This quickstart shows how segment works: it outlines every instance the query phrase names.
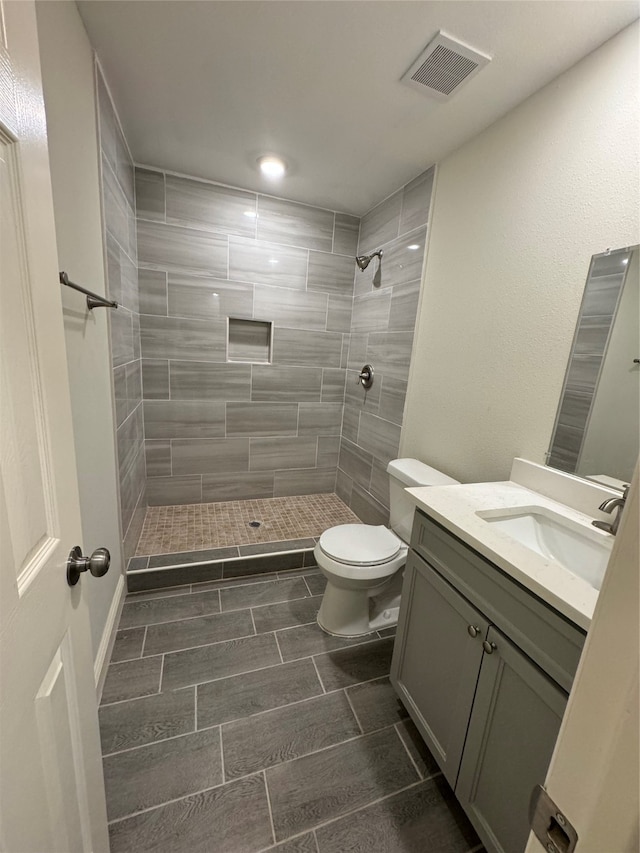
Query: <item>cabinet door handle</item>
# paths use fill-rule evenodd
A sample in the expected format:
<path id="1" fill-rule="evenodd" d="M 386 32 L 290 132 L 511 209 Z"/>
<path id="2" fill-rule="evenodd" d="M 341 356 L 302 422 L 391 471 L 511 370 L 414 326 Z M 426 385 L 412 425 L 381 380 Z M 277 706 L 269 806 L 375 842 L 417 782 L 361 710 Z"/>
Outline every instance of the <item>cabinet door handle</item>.
<path id="1" fill-rule="evenodd" d="M 467 628 L 468 634 L 473 638 L 477 637 L 480 632 L 480 628 L 476 626 L 470 624 Z"/>
<path id="2" fill-rule="evenodd" d="M 484 641 L 483 642 L 483 647 L 484 651 L 488 654 L 492 654 L 493 652 L 497 647 L 495 643 L 486 640 Z"/>

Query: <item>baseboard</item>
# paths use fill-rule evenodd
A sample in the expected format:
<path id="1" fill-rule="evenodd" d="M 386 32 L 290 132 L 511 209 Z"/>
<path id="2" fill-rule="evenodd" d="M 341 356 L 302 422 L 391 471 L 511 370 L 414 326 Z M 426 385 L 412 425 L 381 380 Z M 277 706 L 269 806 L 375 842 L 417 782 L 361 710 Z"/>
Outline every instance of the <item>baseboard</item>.
<path id="1" fill-rule="evenodd" d="M 111 604 L 94 664 L 94 674 L 98 704 L 100 701 L 108 666 L 115 640 L 116 629 L 119 621 L 126 593 L 125 575 L 120 575 Z"/>

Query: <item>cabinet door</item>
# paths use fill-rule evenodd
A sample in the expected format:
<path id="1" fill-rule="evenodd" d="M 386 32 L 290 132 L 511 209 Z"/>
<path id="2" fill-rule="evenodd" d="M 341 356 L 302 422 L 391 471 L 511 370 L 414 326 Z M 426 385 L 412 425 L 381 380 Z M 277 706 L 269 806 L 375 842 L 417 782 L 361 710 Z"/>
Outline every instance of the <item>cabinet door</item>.
<path id="1" fill-rule="evenodd" d="M 529 832 L 528 810 L 531 794 L 535 786 L 544 782 L 568 696 L 501 633 L 492 627 L 486 640 L 495 645 L 491 653 L 484 655 L 457 785 L 456 794 L 490 853 L 523 853 Z"/>
<path id="2" fill-rule="evenodd" d="M 489 627 L 488 621 L 417 555 L 410 552 L 405 572 L 400 619 L 391 672 L 392 683 L 450 784 L 455 786 L 483 651 L 482 644 Z"/>

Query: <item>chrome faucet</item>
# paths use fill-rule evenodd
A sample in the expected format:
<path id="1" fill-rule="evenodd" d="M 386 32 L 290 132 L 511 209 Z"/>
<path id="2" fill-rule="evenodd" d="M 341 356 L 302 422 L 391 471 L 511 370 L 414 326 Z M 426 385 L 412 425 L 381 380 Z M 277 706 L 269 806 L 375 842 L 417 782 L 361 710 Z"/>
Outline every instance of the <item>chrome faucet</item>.
<path id="1" fill-rule="evenodd" d="M 616 514 L 611 522 L 606 522 L 598 520 L 592 520 L 592 525 L 601 530 L 616 535 L 629 490 L 629 485 L 626 485 L 623 490 L 623 493 L 621 497 L 610 498 L 604 501 L 599 507 L 600 510 L 607 513 L 611 513 L 615 510 L 617 510 Z"/>

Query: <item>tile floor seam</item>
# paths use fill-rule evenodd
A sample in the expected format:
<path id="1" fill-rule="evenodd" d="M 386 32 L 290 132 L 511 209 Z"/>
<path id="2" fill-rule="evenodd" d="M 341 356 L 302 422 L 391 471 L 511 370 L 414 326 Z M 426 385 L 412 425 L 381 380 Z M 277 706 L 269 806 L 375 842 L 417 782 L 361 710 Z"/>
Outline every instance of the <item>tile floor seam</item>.
<path id="1" fill-rule="evenodd" d="M 432 778 L 439 775 L 440 771 L 437 772 L 429 776 L 424 775 L 420 770 L 401 734 L 398 727 L 402 723 L 395 723 L 393 726 L 411 763 L 418 774 L 419 778 L 425 781 L 429 778 Z"/>
<path id="2" fill-rule="evenodd" d="M 390 793 L 342 813 L 337 816 L 314 825 L 305 831 L 315 833 L 319 830 L 331 824 L 369 808 L 408 791 L 423 784 L 429 780 L 418 779 L 410 784 Z M 294 836 L 290 836 L 279 841 L 280 844 L 288 841 Z"/>
<path id="3" fill-rule="evenodd" d="M 323 693 L 326 694 L 327 692 L 323 682 L 318 668 L 314 656 L 311 656 L 311 659 Z"/>
<path id="4" fill-rule="evenodd" d="M 127 630 L 144 627 L 146 628 L 155 626 L 172 624 L 180 622 L 188 621 L 200 618 L 204 618 L 212 616 L 218 616 L 222 615 L 226 612 L 239 612 L 237 611 L 214 611 L 210 613 L 203 613 L 192 616 L 184 616 L 178 619 L 171 619 L 160 622 L 151 622 L 129 627 L 121 630 Z M 248 609 L 247 607 L 242 609 Z"/>
<path id="5" fill-rule="evenodd" d="M 256 607 L 269 606 L 273 604 L 282 604 L 297 601 L 302 601 L 313 596 L 306 594 L 298 598 L 287 598 L 263 604 L 250 605 L 250 607 L 229 608 L 221 610 L 221 613 L 230 613 L 237 612 L 240 610 L 250 609 L 252 607 Z M 294 628 L 298 626 L 290 626 Z"/>
<path id="6" fill-rule="evenodd" d="M 316 833 L 315 828 L 312 831 L 312 835 L 313 837 L 316 850 L 316 853 L 320 853 L 319 844 Z"/>
<path id="7" fill-rule="evenodd" d="M 226 775 L 225 768 L 224 753 L 224 749 L 222 735 L 222 725 L 218 725 L 219 733 L 220 756 L 221 760 L 221 769 L 223 784 L 225 784 Z"/>
<path id="8" fill-rule="evenodd" d="M 270 795 L 265 771 L 263 768 L 262 773 L 264 783 L 269 815 L 271 829 L 273 841 L 274 844 L 277 844 L 276 836 L 271 803 Z"/>
<path id="9" fill-rule="evenodd" d="M 258 636 L 258 634 L 253 613 L 253 608 L 250 607 L 249 610 L 250 615 L 253 628 L 254 635 Z"/>
<path id="10" fill-rule="evenodd" d="M 159 694 L 163 692 L 162 688 L 164 672 L 164 660 L 165 656 L 163 653 L 161 656 L 160 679 L 159 677 L 159 688 L 156 694 Z"/>
<path id="11" fill-rule="evenodd" d="M 195 731 L 198 731 L 198 690 L 197 685 L 194 685 L 194 721 Z"/>
<path id="12" fill-rule="evenodd" d="M 347 702 L 355 719 L 357 725 L 360 730 L 361 734 L 365 734 L 364 729 L 360 721 L 353 705 L 349 697 L 347 692 L 347 688 L 342 688 Z"/>
<path id="13" fill-rule="evenodd" d="M 277 632 L 275 631 L 273 632 L 276 644 L 277 649 L 280 659 L 281 663 L 284 664 L 285 662 L 282 653 L 279 641 L 278 640 Z"/>

